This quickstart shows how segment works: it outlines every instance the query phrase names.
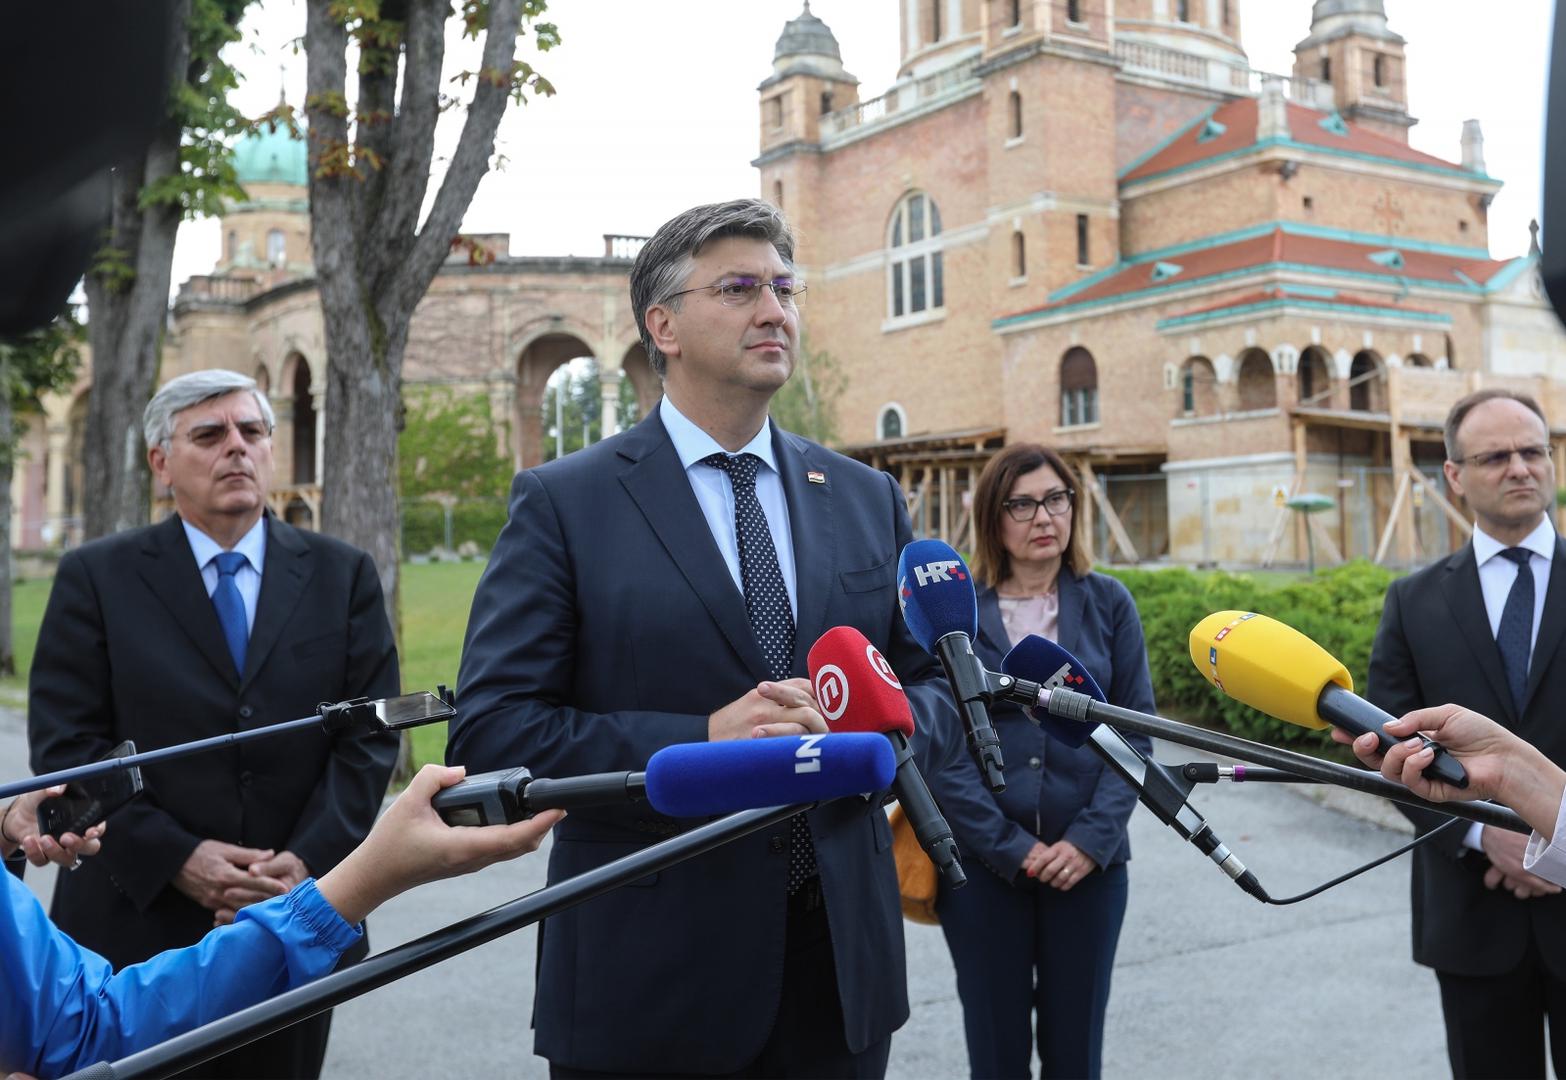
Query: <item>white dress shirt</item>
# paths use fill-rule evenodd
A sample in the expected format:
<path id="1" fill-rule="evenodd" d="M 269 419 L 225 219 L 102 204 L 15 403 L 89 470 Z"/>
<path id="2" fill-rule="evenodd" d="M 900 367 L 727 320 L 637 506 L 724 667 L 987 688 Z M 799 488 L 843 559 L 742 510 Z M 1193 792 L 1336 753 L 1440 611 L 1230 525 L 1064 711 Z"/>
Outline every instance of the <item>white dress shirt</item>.
<path id="1" fill-rule="evenodd" d="M 1492 638 L 1497 635 L 1507 598 L 1522 568 L 1500 554 L 1509 547 L 1490 536 L 1476 525 L 1472 542 L 1484 602 Z M 1528 566 L 1534 577 L 1534 608 L 1530 644 L 1530 654 L 1539 632 L 1555 547 L 1556 533 L 1547 514 L 1533 532 L 1516 546 L 1528 549 L 1531 553 Z M 1464 839 L 1465 846 L 1474 850 L 1481 850 L 1482 825 L 1474 822 L 1468 829 Z"/>
<path id="2" fill-rule="evenodd" d="M 247 622 L 247 631 L 253 630 L 266 548 L 266 519 L 265 514 L 231 549 L 246 556 L 247 564 L 236 571 L 235 582 L 244 604 Z M 209 597 L 216 589 L 219 578 L 215 557 L 226 550 L 212 538 L 182 518 L 182 523 Z"/>
<path id="3" fill-rule="evenodd" d="M 1551 841 L 1546 842 L 1541 834 L 1535 831 L 1530 835 L 1523 862 L 1524 869 L 1555 884 L 1566 887 L 1566 798 L 1562 799 Z"/>
<path id="4" fill-rule="evenodd" d="M 735 585 L 743 596 L 743 584 L 735 523 L 735 501 L 729 473 L 701 462 L 712 453 L 728 453 L 715 439 L 682 414 L 666 395 L 660 402 L 660 416 Z M 766 517 L 796 625 L 798 620 L 797 579 L 787 503 L 772 445 L 770 418 L 738 453 L 752 453 L 762 460 L 757 472 L 757 497 Z"/>

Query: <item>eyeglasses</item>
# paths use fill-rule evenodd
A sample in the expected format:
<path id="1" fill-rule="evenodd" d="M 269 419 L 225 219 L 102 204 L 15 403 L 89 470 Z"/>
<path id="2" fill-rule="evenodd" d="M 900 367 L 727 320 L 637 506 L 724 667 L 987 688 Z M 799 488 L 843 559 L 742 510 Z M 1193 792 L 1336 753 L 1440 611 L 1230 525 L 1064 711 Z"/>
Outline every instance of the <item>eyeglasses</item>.
<path id="1" fill-rule="evenodd" d="M 1454 465 L 1471 464 L 1481 468 L 1490 469 L 1504 468 L 1509 464 L 1514 453 L 1521 458 L 1525 466 L 1534 466 L 1549 459 L 1549 448 L 1541 445 L 1535 445 L 1512 449 L 1484 452 L 1453 460 Z"/>
<path id="2" fill-rule="evenodd" d="M 261 419 L 240 421 L 233 423 L 211 423 L 198 425 L 183 433 L 185 438 L 196 447 L 203 449 L 214 449 L 225 441 L 231 428 L 237 430 L 245 444 L 255 445 L 269 438 L 273 430 L 272 426 Z"/>
<path id="3" fill-rule="evenodd" d="M 790 278 L 777 278 L 771 281 L 763 281 L 754 277 L 739 276 L 724 278 L 714 284 L 680 291 L 669 295 L 669 300 L 692 293 L 712 291 L 723 306 L 734 308 L 751 306 L 756 303 L 763 288 L 770 288 L 780 305 L 787 309 L 796 309 L 802 305 L 807 287 Z"/>
<path id="4" fill-rule="evenodd" d="M 1042 501 L 1031 497 L 1021 496 L 1005 500 L 1001 505 L 1014 521 L 1022 523 L 1029 522 L 1035 519 L 1038 507 L 1042 504 L 1047 513 L 1053 517 L 1063 516 L 1070 511 L 1073 497 L 1075 493 L 1073 489 L 1061 489 L 1047 494 Z"/>

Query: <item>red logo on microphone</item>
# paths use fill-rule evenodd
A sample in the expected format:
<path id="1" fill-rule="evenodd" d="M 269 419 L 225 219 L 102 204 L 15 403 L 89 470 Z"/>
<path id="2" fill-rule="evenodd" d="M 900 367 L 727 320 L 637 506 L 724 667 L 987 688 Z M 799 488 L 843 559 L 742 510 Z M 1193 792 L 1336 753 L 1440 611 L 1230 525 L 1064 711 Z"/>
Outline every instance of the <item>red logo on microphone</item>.
<path id="1" fill-rule="evenodd" d="M 899 691 L 903 689 L 893 669 L 882 653 L 872 644 L 867 643 L 865 652 L 871 668 L 880 678 L 890 686 Z"/>
<path id="2" fill-rule="evenodd" d="M 846 710 L 849 698 L 849 686 L 845 675 L 841 668 L 836 665 L 828 664 L 819 668 L 813 679 L 813 689 L 823 717 L 830 723 L 840 719 Z"/>

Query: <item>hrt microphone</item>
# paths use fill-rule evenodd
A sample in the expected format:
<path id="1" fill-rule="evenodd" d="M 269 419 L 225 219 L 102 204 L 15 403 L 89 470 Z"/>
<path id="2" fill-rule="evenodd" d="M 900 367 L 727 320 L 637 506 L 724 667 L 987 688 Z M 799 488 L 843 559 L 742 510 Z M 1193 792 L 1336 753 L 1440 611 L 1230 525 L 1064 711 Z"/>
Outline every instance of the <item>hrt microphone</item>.
<path id="1" fill-rule="evenodd" d="M 671 817 L 707 817 L 758 808 L 816 802 L 889 787 L 895 771 L 894 754 L 885 739 L 870 735 L 817 735 L 670 745 L 654 753 L 645 772 L 613 772 L 561 779 L 533 778 L 526 768 L 500 770 L 470 777 L 437 793 L 432 803 L 448 825 L 504 824 L 527 819 L 544 810 L 627 805 L 645 800 L 658 812 Z"/>
<path id="2" fill-rule="evenodd" d="M 1077 723 L 1055 717 L 1044 707 L 1035 714 L 1048 735 L 1058 738 L 1060 731 L 1074 725 L 1087 734 L 1061 740 L 1075 747 L 1086 743 L 1137 793 L 1138 801 L 1209 858 L 1247 893 L 1266 903 L 1269 897 L 1252 872 L 1221 842 L 1201 814 L 1187 802 L 1191 783 L 1176 779 L 1163 765 L 1144 756 L 1115 730 L 1095 722 Z M 1042 697 L 1034 699 L 1041 706 L 1055 687 L 1073 690 L 1101 703 L 1108 703 L 1097 683 L 1073 655 L 1053 641 L 1030 634 L 1013 648 L 1003 662 L 1003 669 L 1021 684 L 1030 679 L 1041 688 Z"/>
<path id="3" fill-rule="evenodd" d="M 972 642 L 977 636 L 977 607 L 976 594 L 969 570 L 955 550 L 940 540 L 917 540 L 904 547 L 899 559 L 898 590 L 903 617 L 913 637 L 926 651 L 940 659 L 964 721 L 968 745 L 991 792 L 1005 790 L 1003 754 L 989 717 L 988 704 L 994 696 L 986 670 L 972 651 Z"/>
<path id="4" fill-rule="evenodd" d="M 1353 680 L 1345 666 L 1310 638 L 1277 620 L 1252 612 L 1220 611 L 1207 616 L 1191 631 L 1189 642 L 1191 660 L 1207 680 L 1227 695 L 1272 717 L 1315 730 L 1335 725 L 1356 735 L 1374 731 L 1383 754 L 1398 740 L 1387 735 L 1383 725 L 1394 717 L 1353 693 Z M 1420 735 L 1425 745 L 1434 749 L 1435 757 L 1423 772 L 1457 788 L 1467 788 L 1469 780 L 1461 764 L 1435 742 Z"/>
<path id="5" fill-rule="evenodd" d="M 834 732 L 875 732 L 884 735 L 895 755 L 896 767 L 892 788 L 923 848 L 950 887 L 961 887 L 966 881 L 953 835 L 919 772 L 907 738 L 914 732 L 914 722 L 905 693 L 888 661 L 856 628 L 841 626 L 830 629 L 815 641 L 808 654 L 808 667 L 819 709 Z"/>

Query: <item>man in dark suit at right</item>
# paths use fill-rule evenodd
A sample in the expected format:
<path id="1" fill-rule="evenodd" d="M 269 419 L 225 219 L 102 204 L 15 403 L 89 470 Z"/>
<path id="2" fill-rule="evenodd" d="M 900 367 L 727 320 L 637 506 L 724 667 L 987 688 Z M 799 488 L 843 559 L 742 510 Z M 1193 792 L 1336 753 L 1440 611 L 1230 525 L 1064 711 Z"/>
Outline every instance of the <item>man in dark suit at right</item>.
<path id="1" fill-rule="evenodd" d="M 1566 663 L 1559 654 L 1566 623 L 1566 566 L 1555 566 L 1566 553 L 1550 519 L 1556 489 L 1547 422 L 1537 402 L 1525 395 L 1489 388 L 1454 404 L 1445 424 L 1445 474 L 1450 488 L 1466 500 L 1476 519 L 1473 540 L 1453 555 L 1394 583 L 1387 596 L 1370 661 L 1368 698 L 1393 715 L 1452 702 L 1493 717 L 1560 763 L 1566 763 Z M 1548 1018 L 1550 1053 L 1557 1075 L 1566 1075 L 1566 899 L 1556 887 L 1522 868 L 1526 835 L 1456 823 L 1414 854 L 1412 885 L 1414 960 L 1435 969 L 1441 992 L 1451 1066 L 1456 1077 L 1544 1077 L 1544 1021 Z M 1422 834 L 1449 820 L 1431 812 L 1406 811 Z"/>

